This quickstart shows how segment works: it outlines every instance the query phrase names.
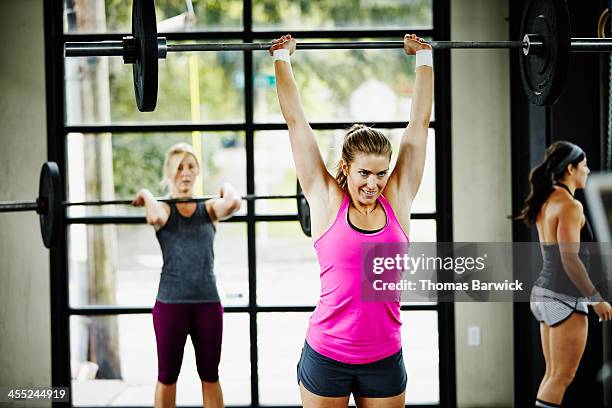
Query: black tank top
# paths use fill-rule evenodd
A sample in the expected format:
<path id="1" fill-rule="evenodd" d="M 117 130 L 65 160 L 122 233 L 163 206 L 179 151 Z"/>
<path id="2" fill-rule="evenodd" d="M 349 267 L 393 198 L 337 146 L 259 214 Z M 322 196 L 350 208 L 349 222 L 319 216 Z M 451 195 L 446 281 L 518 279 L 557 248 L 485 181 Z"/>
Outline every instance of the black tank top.
<path id="1" fill-rule="evenodd" d="M 171 211 L 167 223 L 155 233 L 162 249 L 163 264 L 157 298 L 160 302 L 177 303 L 215 302 L 220 301 L 213 268 L 214 264 L 213 242 L 216 230 L 206 210 L 205 202 L 198 202 L 195 211 L 191 217 L 185 217 L 179 213 L 174 203 L 169 203 Z"/>
<path id="2" fill-rule="evenodd" d="M 576 297 L 584 297 L 584 295 L 578 290 L 570 279 L 562 263 L 559 245 L 555 243 L 542 245 L 543 249 L 543 263 L 541 272 L 534 285 L 548 289 L 560 293 Z M 580 242 L 593 242 L 594 238 L 588 219 L 585 219 L 585 223 L 580 232 Z M 588 273 L 589 269 L 589 254 L 585 246 L 581 246 L 579 255 Z M 563 185 L 558 185 L 567 190 L 571 193 L 567 187 Z"/>

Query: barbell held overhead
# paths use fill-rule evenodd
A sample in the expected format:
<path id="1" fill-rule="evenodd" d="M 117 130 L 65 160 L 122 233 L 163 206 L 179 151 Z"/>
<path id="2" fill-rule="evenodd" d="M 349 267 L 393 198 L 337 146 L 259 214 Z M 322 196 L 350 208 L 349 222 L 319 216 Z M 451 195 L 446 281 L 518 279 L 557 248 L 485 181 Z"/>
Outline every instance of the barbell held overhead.
<path id="1" fill-rule="evenodd" d="M 223 51 L 262 51 L 269 50 L 272 44 L 267 42 L 253 43 L 168 43 L 164 37 L 158 37 L 158 58 L 166 58 L 167 52 L 200 52 Z M 66 42 L 65 47 L 65 57 L 110 56 L 122 56 L 127 52 L 123 41 L 105 41 L 103 42 Z M 296 44 L 296 48 L 302 50 L 356 49 L 402 49 L 404 44 L 402 41 L 368 41 L 366 42 L 301 42 Z M 529 45 L 524 41 L 503 41 L 487 42 L 465 41 L 429 41 L 428 43 L 435 49 L 524 49 Z M 533 48 L 543 45 L 532 43 Z"/>
<path id="2" fill-rule="evenodd" d="M 201 52 L 224 51 L 248 51 L 269 50 L 273 43 L 193 43 L 167 44 L 165 38 L 158 38 L 158 58 L 162 59 L 166 58 L 168 52 Z M 544 47 L 542 40 L 537 40 L 528 34 L 523 41 L 491 41 L 487 42 L 469 41 L 430 41 L 426 43 L 431 45 L 433 49 L 522 49 L 525 55 L 536 53 Z M 123 56 L 125 51 L 122 41 L 104 41 L 102 42 L 66 42 L 65 47 L 65 57 L 112 56 Z M 295 48 L 305 50 L 354 49 L 396 49 L 403 48 L 403 41 L 370 41 L 368 42 L 311 42 L 297 43 Z M 597 52 L 612 51 L 612 39 L 600 38 L 573 38 L 570 45 L 571 51 L 576 52 Z"/>
<path id="3" fill-rule="evenodd" d="M 519 55 L 522 80 L 525 92 L 529 100 L 536 105 L 553 105 L 563 90 L 571 51 L 598 52 L 612 51 L 612 43 L 609 39 L 587 38 L 570 38 L 570 19 L 565 0 L 529 0 L 525 4 L 521 21 L 522 41 L 430 41 L 433 49 L 522 49 Z M 134 87 L 139 111 L 154 111 L 157 101 L 158 73 L 158 60 L 166 57 L 168 52 L 211 51 L 233 51 L 268 50 L 271 43 L 187 44 L 168 44 L 165 37 L 158 37 L 154 3 L 153 0 L 133 0 L 132 11 L 132 35 L 124 37 L 122 41 L 90 42 L 69 42 L 65 44 L 65 57 L 102 56 L 122 56 L 125 64 L 133 64 Z M 297 49 L 382 49 L 403 47 L 403 41 L 375 41 L 373 42 L 349 42 L 297 43 Z"/>
<path id="4" fill-rule="evenodd" d="M 40 216 L 40 228 L 43 241 L 47 248 L 54 247 L 58 242 L 62 225 L 71 221 L 65 217 L 65 208 L 72 206 L 95 206 L 118 205 L 131 205 L 132 199 L 127 199 L 104 201 L 90 201 L 70 202 L 61 200 L 63 190 L 59 168 L 55 162 L 46 162 L 41 169 L 39 184 L 39 195 L 35 202 L 0 202 L 0 212 L 18 212 L 35 211 Z M 303 232 L 310 237 L 310 214 L 308 204 L 298 184 L 296 195 L 246 195 L 240 198 L 248 201 L 278 199 L 296 199 L 297 205 L 298 219 Z M 160 201 L 177 203 L 200 202 L 221 197 L 218 196 L 204 196 L 189 198 L 156 198 Z"/>

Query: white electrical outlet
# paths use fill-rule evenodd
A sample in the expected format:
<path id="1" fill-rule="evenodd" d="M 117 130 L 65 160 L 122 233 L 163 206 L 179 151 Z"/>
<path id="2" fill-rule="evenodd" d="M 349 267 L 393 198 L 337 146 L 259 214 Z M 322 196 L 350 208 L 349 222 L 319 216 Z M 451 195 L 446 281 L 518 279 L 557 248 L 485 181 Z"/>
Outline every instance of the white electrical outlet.
<path id="1" fill-rule="evenodd" d="M 480 346 L 481 342 L 481 331 L 479 326 L 468 326 L 468 345 L 473 347 L 478 346 Z"/>

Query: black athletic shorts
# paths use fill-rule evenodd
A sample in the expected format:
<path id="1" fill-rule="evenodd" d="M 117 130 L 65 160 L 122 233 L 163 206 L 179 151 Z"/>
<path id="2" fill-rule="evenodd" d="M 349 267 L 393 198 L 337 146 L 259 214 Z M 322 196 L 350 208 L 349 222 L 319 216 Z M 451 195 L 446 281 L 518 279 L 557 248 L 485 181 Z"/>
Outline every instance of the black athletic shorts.
<path id="1" fill-rule="evenodd" d="M 297 368 L 297 374 L 298 384 L 302 384 L 307 390 L 319 396 L 328 397 L 339 397 L 348 396 L 352 393 L 356 397 L 380 398 L 397 396 L 406 390 L 407 377 L 401 348 L 397 353 L 374 362 L 363 364 L 351 364 L 343 363 L 322 355 L 314 350 L 305 341 Z"/>

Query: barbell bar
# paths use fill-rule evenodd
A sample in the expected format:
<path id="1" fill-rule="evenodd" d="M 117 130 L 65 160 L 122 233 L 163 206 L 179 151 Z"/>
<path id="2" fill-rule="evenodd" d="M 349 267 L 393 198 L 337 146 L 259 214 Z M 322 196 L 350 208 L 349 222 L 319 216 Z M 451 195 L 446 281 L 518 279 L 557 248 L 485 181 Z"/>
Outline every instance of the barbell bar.
<path id="1" fill-rule="evenodd" d="M 29 201 L 27 202 L 0 202 L 0 212 L 14 212 L 35 211 L 40 212 L 44 211 L 44 203 L 41 201 Z M 60 204 L 65 207 L 78 206 L 96 206 L 119 205 L 132 205 L 132 199 L 117 199 L 114 200 L 75 201 L 77 202 L 64 201 Z M 209 196 L 204 196 L 185 198 L 177 198 L 155 197 L 155 201 L 169 203 L 185 203 L 202 202 L 220 198 L 218 195 L 211 195 Z M 259 195 L 248 194 L 239 198 L 248 201 L 280 199 L 297 199 L 298 195 Z"/>
<path id="2" fill-rule="evenodd" d="M 158 37 L 159 58 L 165 58 L 168 52 L 196 52 L 219 51 L 258 51 L 269 50 L 273 44 L 268 42 L 248 43 L 167 43 L 166 38 Z M 102 42 L 66 42 L 65 47 L 65 57 L 110 56 L 123 56 L 126 51 L 123 41 L 104 41 Z M 401 49 L 405 44 L 401 41 L 368 41 L 366 42 L 305 42 L 296 44 L 296 48 L 302 50 L 354 49 Z M 505 49 L 509 48 L 522 49 L 529 45 L 524 41 L 509 41 L 487 42 L 463 41 L 432 41 L 428 42 L 434 49 Z M 532 47 L 542 46 L 542 44 L 532 44 Z"/>
<path id="3" fill-rule="evenodd" d="M 7 212 L 20 212 L 35 211 L 40 217 L 40 228 L 44 244 L 48 248 L 55 247 L 59 239 L 62 224 L 71 222 L 65 215 L 65 208 L 73 206 L 131 205 L 132 199 L 122 199 L 103 201 L 84 201 L 70 202 L 61 200 L 63 190 L 58 165 L 54 162 L 46 162 L 41 169 L 39 184 L 39 195 L 35 201 L 21 202 L 0 202 L 0 213 Z M 240 198 L 248 201 L 277 199 L 296 199 L 298 208 L 298 216 L 302 230 L 306 235 L 310 237 L 310 213 L 308 204 L 303 194 L 298 181 L 295 195 L 260 195 L 248 194 Z M 156 198 L 156 200 L 168 203 L 178 203 L 201 202 L 221 197 L 212 195 L 189 198 Z"/>
<path id="4" fill-rule="evenodd" d="M 525 4 L 521 21 L 522 41 L 432 41 L 428 43 L 435 49 L 522 49 L 519 55 L 522 80 L 528 100 L 537 105 L 553 105 L 563 91 L 571 51 L 594 52 L 603 52 L 612 51 L 612 43 L 611 39 L 587 38 L 570 38 L 570 18 L 565 0 L 529 0 Z M 124 63 L 133 65 L 134 86 L 137 104 L 140 111 L 154 111 L 157 100 L 158 76 L 158 59 L 166 58 L 168 52 L 217 51 L 237 51 L 268 50 L 272 43 L 167 43 L 166 38 L 158 36 L 154 4 L 153 0 L 133 0 L 132 11 L 132 35 L 124 37 L 122 41 L 82 42 L 65 42 L 64 53 L 66 57 L 105 56 L 123 56 Z M 333 49 L 374 49 L 403 48 L 403 41 L 374 41 L 372 42 L 352 42 L 298 43 L 296 48 L 310 50 Z"/>
<path id="5" fill-rule="evenodd" d="M 38 202 L 0 202 L 0 212 L 15 212 L 34 211 L 38 212 L 42 210 L 41 209 L 42 204 Z"/>
<path id="6" fill-rule="evenodd" d="M 131 205 L 133 200 L 129 199 L 117 199 L 115 200 L 91 201 L 85 201 L 69 202 L 65 201 L 61 204 L 65 207 L 76 206 L 95 206 L 118 205 Z M 155 197 L 156 201 L 168 203 L 183 203 L 204 202 L 213 199 L 219 199 L 220 195 L 211 195 L 207 196 L 202 196 L 186 198 L 177 198 Z M 294 199 L 298 198 L 297 195 L 259 195 L 249 194 L 239 197 L 243 200 L 248 201 L 263 200 L 286 199 Z M 2 207 L 3 203 L 0 203 L 0 212 L 2 212 Z"/>
<path id="7" fill-rule="evenodd" d="M 223 51 L 250 51 L 269 50 L 273 44 L 265 42 L 261 43 L 186 43 L 168 44 L 164 37 L 158 37 L 159 58 L 166 58 L 167 52 L 200 52 Z M 525 39 L 521 41 L 490 41 L 486 42 L 470 41 L 425 41 L 435 49 L 440 50 L 447 49 L 520 49 L 530 52 L 537 52 L 544 47 L 543 42 Z M 112 56 L 123 56 L 125 51 L 122 41 L 103 41 L 101 42 L 66 42 L 65 47 L 65 57 Z M 350 49 L 400 49 L 405 44 L 401 41 L 368 41 L 366 42 L 305 42 L 296 44 L 296 49 L 309 50 Z M 612 51 L 612 39 L 604 38 L 572 38 L 570 47 L 573 52 L 593 52 Z"/>

